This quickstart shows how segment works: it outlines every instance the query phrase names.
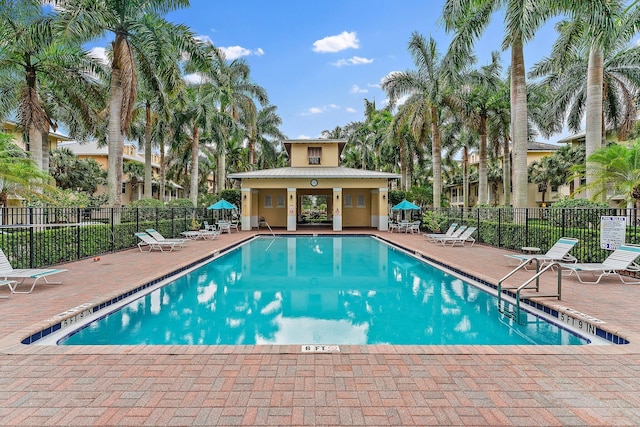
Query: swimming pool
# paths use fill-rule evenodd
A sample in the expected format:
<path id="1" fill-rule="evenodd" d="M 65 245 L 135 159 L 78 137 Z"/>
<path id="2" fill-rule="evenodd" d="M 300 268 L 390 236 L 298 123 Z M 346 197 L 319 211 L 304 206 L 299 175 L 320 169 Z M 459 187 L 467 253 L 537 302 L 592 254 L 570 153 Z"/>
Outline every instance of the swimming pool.
<path id="1" fill-rule="evenodd" d="M 189 345 L 322 344 L 376 344 L 411 345 L 417 344 L 570 345 L 587 344 L 587 340 L 531 314 L 522 326 L 499 313 L 495 297 L 458 277 L 424 262 L 399 249 L 371 237 L 323 236 L 319 237 L 299 237 L 257 238 L 227 253 L 102 317 L 60 340 L 63 345 L 183 344 Z"/>

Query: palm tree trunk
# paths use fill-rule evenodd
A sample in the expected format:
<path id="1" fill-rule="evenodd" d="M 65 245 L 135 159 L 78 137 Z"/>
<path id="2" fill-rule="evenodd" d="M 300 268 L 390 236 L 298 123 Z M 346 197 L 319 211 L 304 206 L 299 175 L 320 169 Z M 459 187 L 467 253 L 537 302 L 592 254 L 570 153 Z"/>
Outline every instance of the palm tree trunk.
<path id="1" fill-rule="evenodd" d="M 110 86 L 109 107 L 108 138 L 108 169 L 107 174 L 108 196 L 108 205 L 112 207 L 120 207 L 122 203 L 121 195 L 122 177 L 122 156 L 120 156 L 120 161 L 118 161 L 118 153 L 124 151 L 119 149 L 122 132 L 120 126 L 122 106 L 123 90 L 121 84 L 121 69 L 113 67 Z"/>
<path id="2" fill-rule="evenodd" d="M 504 205 L 508 207 L 511 205 L 511 163 L 509 145 L 509 135 L 505 139 L 503 146 L 503 181 L 504 201 Z"/>
<path id="3" fill-rule="evenodd" d="M 402 136 L 400 136 L 399 141 L 399 158 L 401 177 L 401 189 L 405 191 L 407 190 L 407 170 L 405 158 L 405 153 L 404 140 Z"/>
<path id="4" fill-rule="evenodd" d="M 43 170 L 43 156 L 42 149 L 43 145 L 42 136 L 42 132 L 38 129 L 34 123 L 30 123 L 28 130 L 29 146 L 29 151 L 33 159 L 36 163 L 39 168 Z"/>
<path id="5" fill-rule="evenodd" d="M 248 141 L 249 157 L 249 165 L 253 166 L 255 163 L 255 139 L 251 138 L 250 137 Z"/>
<path id="6" fill-rule="evenodd" d="M 487 148 L 486 115 L 481 115 L 480 131 L 479 154 L 479 171 L 478 204 L 484 204 L 488 203 L 487 157 L 488 157 Z"/>
<path id="7" fill-rule="evenodd" d="M 603 73 L 603 60 L 604 56 L 602 50 L 592 46 L 590 50 L 588 67 L 587 86 L 586 117 L 586 132 L 585 136 L 586 152 L 586 159 L 603 145 L 602 129 L 603 125 L 602 117 Z M 589 187 L 595 180 L 596 170 L 596 166 L 587 162 L 586 172 L 587 196 L 590 200 L 598 190 Z"/>
<path id="8" fill-rule="evenodd" d="M 193 133 L 192 150 L 191 156 L 192 156 L 191 162 L 190 191 L 190 200 L 193 202 L 194 206 L 197 206 L 198 193 L 198 183 L 199 173 L 198 169 L 199 151 L 199 136 L 198 129 L 197 125 L 194 125 Z"/>
<path id="9" fill-rule="evenodd" d="M 47 132 L 41 132 L 42 150 L 42 170 L 48 173 L 49 171 L 49 159 L 50 155 L 49 138 L 48 139 L 49 133 Z"/>
<path id="10" fill-rule="evenodd" d="M 145 113 L 146 111 L 145 120 L 145 164 L 144 187 L 144 194 L 145 198 L 153 198 L 152 189 L 152 185 L 151 144 L 151 107 L 148 101 L 145 106 Z"/>
<path id="11" fill-rule="evenodd" d="M 469 181 L 468 158 L 468 148 L 465 146 L 463 149 L 463 159 L 462 163 L 463 171 L 463 209 L 466 210 L 469 206 Z"/>
<path id="12" fill-rule="evenodd" d="M 519 208 L 526 207 L 528 202 L 527 191 L 528 186 L 527 163 L 528 130 L 527 111 L 526 79 L 525 76 L 523 47 L 521 37 L 511 45 L 512 58 L 511 71 L 511 86 L 512 92 L 511 119 L 513 126 L 513 174 L 514 178 L 513 199 L 514 207 Z"/>
<path id="13" fill-rule="evenodd" d="M 438 122 L 438 112 L 436 107 L 432 106 L 431 111 L 432 144 L 433 179 L 433 204 L 434 208 L 441 208 L 442 177 L 441 141 Z"/>
<path id="14" fill-rule="evenodd" d="M 160 173 L 159 196 L 159 200 L 166 202 L 165 193 L 165 182 L 166 178 L 165 161 L 165 154 L 164 137 L 161 138 L 160 145 Z"/>
<path id="15" fill-rule="evenodd" d="M 226 143 L 222 142 L 223 146 L 219 149 L 217 166 L 218 172 L 217 186 L 218 190 L 217 192 L 219 193 L 225 189 L 225 184 L 226 178 L 225 174 L 226 162 Z"/>

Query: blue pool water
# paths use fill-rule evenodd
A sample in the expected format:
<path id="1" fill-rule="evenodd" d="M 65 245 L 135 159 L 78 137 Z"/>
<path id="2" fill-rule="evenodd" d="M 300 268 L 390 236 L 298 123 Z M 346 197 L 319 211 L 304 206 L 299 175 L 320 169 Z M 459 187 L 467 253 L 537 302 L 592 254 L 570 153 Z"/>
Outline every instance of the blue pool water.
<path id="1" fill-rule="evenodd" d="M 531 314 L 527 323 L 520 326 L 497 312 L 497 298 L 478 288 L 371 237 L 327 237 L 296 237 L 258 238 L 230 252 L 105 316 L 63 339 L 60 344 L 69 345 L 174 344 L 195 345 L 316 344 L 382 344 L 405 345 L 424 344 L 563 345 L 586 344 L 585 340 Z"/>

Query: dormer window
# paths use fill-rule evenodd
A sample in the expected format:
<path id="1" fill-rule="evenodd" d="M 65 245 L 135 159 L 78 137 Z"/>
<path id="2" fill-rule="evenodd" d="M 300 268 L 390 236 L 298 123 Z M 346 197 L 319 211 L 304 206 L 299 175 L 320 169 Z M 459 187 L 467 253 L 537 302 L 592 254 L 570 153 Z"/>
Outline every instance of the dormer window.
<path id="1" fill-rule="evenodd" d="M 321 163 L 321 147 L 308 147 L 308 155 L 309 165 L 320 165 Z"/>

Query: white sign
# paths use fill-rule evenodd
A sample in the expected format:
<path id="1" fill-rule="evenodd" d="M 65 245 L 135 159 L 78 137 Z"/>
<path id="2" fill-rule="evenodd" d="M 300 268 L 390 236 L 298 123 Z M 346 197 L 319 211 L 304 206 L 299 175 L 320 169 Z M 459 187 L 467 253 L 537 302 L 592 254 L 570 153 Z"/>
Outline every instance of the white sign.
<path id="1" fill-rule="evenodd" d="M 626 225 L 626 217 L 620 216 L 601 216 L 600 235 L 600 244 L 602 249 L 614 250 L 625 243 Z"/>

